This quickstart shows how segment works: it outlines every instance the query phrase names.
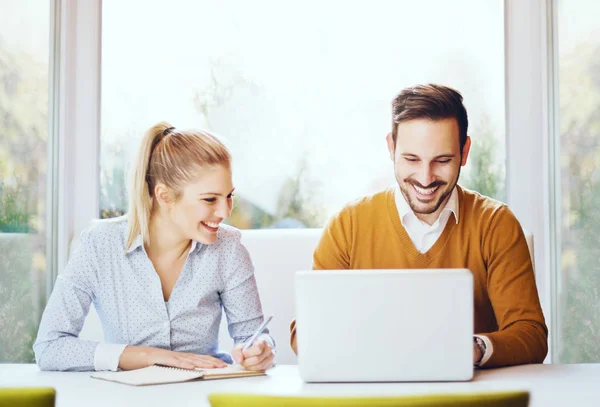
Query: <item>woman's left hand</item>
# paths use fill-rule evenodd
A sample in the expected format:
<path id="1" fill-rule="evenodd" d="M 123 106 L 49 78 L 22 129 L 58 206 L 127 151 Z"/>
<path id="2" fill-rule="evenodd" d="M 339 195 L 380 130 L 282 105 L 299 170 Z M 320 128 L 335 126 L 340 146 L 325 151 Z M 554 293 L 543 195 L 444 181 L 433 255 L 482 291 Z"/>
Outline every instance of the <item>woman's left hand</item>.
<path id="1" fill-rule="evenodd" d="M 233 349 L 232 354 L 234 361 L 242 365 L 245 369 L 253 371 L 267 370 L 273 366 L 274 352 L 270 344 L 263 338 L 258 338 L 247 350 L 243 350 L 244 344 L 239 344 Z"/>

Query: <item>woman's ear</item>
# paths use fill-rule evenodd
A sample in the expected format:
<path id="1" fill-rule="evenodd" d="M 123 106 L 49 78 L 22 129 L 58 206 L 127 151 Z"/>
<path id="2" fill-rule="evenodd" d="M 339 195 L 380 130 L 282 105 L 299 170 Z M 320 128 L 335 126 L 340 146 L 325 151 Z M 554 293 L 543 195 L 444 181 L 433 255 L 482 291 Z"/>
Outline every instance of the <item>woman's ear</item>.
<path id="1" fill-rule="evenodd" d="M 172 204 L 172 198 L 171 194 L 169 190 L 164 184 L 160 183 L 159 183 L 155 186 L 154 190 L 154 194 L 155 200 L 159 205 L 160 206 L 168 206 L 171 202 Z"/>

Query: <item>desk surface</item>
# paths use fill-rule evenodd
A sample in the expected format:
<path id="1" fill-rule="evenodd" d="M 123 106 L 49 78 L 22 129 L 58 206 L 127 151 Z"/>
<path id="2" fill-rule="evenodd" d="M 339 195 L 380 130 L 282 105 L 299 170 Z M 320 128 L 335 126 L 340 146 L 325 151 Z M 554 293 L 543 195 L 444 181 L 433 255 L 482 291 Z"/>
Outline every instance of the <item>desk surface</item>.
<path id="1" fill-rule="evenodd" d="M 83 406 L 89 407 L 98 406 L 152 405 L 170 406 L 208 406 L 207 395 L 214 392 L 249 393 L 306 396 L 387 396 L 413 394 L 446 393 L 526 389 L 531 392 L 531 406 L 600 406 L 600 364 L 558 365 L 532 365 L 490 370 L 477 370 L 473 381 L 464 383 L 372 383 L 308 384 L 301 381 L 296 365 L 281 365 L 269 371 L 266 377 L 245 378 L 140 387 L 134 387 L 89 378 L 90 373 L 40 372 L 36 365 L 26 364 L 0 364 L 0 387 L 37 386 L 51 386 L 57 389 L 57 407 Z"/>

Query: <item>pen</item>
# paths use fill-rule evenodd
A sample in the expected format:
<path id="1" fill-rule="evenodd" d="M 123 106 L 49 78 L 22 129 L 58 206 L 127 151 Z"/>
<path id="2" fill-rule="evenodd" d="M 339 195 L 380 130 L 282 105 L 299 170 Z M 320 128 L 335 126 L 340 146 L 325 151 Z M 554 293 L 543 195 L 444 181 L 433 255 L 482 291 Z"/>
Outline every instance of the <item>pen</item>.
<path id="1" fill-rule="evenodd" d="M 272 315 L 266 319 L 252 336 L 246 343 L 243 348 L 243 350 L 247 350 L 258 337 L 261 333 L 262 334 L 266 327 L 273 317 Z"/>

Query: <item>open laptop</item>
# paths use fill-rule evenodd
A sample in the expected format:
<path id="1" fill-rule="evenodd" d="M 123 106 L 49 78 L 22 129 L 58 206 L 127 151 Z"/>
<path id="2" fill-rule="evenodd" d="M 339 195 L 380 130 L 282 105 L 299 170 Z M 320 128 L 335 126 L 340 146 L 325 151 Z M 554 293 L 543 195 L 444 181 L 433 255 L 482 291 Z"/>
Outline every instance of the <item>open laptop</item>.
<path id="1" fill-rule="evenodd" d="M 468 269 L 407 269 L 403 270 L 349 270 L 301 271 L 296 274 L 296 303 L 298 360 L 301 377 L 308 382 L 436 381 L 468 381 L 473 377 L 473 277 Z"/>

